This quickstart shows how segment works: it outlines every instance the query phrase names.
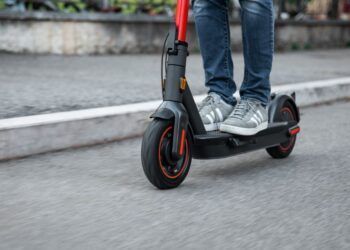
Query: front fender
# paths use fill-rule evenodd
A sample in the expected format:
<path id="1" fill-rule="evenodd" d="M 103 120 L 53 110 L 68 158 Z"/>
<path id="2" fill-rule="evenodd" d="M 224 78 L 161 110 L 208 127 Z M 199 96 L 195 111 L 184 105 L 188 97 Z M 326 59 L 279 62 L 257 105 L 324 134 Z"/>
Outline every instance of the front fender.
<path id="1" fill-rule="evenodd" d="M 167 120 L 173 120 L 174 123 L 173 136 L 172 155 L 175 160 L 180 159 L 181 155 L 180 154 L 181 139 L 183 131 L 188 132 L 189 118 L 186 110 L 183 104 L 178 102 L 168 101 L 164 101 L 158 108 L 151 116 L 151 118 L 155 118 Z"/>
<path id="2" fill-rule="evenodd" d="M 154 119 L 156 118 L 166 120 L 172 120 L 175 116 L 174 112 L 171 110 L 167 108 L 159 108 L 149 117 Z"/>

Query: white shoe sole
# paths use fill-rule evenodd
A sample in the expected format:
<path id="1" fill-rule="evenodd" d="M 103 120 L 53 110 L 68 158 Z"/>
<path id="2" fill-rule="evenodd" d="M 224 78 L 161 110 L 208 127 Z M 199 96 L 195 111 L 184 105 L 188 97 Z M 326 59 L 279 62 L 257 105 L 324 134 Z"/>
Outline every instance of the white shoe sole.
<path id="1" fill-rule="evenodd" d="M 254 135 L 268 127 L 268 122 L 264 122 L 256 127 L 257 128 L 245 128 L 239 127 L 223 124 L 220 125 L 220 130 L 221 132 L 225 132 L 233 134 L 248 136 Z"/>
<path id="2" fill-rule="evenodd" d="M 205 130 L 208 132 L 212 131 L 216 131 L 219 130 L 221 123 L 215 123 L 211 124 L 204 124 Z"/>

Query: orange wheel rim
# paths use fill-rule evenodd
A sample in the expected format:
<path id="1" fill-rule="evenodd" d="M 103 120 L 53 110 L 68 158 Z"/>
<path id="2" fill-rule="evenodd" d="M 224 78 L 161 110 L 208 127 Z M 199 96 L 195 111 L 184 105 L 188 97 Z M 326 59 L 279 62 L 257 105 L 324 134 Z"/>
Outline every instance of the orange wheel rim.
<path id="1" fill-rule="evenodd" d="M 158 148 L 158 162 L 163 175 L 170 179 L 176 179 L 182 175 L 185 170 L 186 170 L 189 159 L 189 149 L 187 137 L 185 140 L 185 151 L 183 163 L 181 165 L 180 169 L 175 175 L 171 175 L 168 171 L 166 166 L 162 163 L 163 157 L 162 152 L 162 148 L 163 142 L 166 137 L 166 135 L 174 128 L 171 126 L 164 131 L 161 137 Z"/>

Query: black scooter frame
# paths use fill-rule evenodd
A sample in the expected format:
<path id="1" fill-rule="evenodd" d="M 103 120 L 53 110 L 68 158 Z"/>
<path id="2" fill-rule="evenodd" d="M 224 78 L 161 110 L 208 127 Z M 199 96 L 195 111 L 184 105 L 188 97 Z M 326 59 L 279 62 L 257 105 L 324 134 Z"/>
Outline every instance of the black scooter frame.
<path id="1" fill-rule="evenodd" d="M 241 136 L 218 132 L 206 132 L 185 76 L 186 70 L 186 62 L 188 54 L 188 46 L 186 42 L 176 41 L 177 31 L 174 26 L 169 33 L 168 42 L 166 46 L 167 59 L 166 66 L 166 79 L 162 81 L 163 102 L 151 117 L 166 120 L 173 120 L 174 125 L 172 149 L 172 158 L 176 160 L 180 159 L 181 136 L 182 130 L 191 135 L 193 157 L 199 159 L 208 159 L 226 157 L 254 150 L 275 146 L 280 144 L 289 140 L 292 135 L 291 131 L 298 128 L 299 116 L 299 111 L 295 103 L 295 94 L 289 95 L 280 95 L 272 94 L 269 106 L 269 127 L 253 136 Z M 279 111 L 285 102 L 289 102 L 297 116 L 297 121 L 289 122 L 273 123 L 279 120 Z"/>

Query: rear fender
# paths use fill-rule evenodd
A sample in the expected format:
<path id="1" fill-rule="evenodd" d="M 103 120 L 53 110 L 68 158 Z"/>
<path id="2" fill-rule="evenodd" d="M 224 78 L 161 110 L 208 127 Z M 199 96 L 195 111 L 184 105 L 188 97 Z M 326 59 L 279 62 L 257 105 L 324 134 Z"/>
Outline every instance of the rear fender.
<path id="1" fill-rule="evenodd" d="M 271 123 L 275 122 L 279 115 L 279 110 L 281 110 L 285 103 L 289 102 L 293 108 L 297 117 L 296 118 L 298 123 L 300 120 L 300 116 L 299 109 L 296 104 L 295 101 L 295 93 L 290 94 L 292 95 L 282 94 L 272 94 L 271 96 L 271 100 L 268 107 L 269 121 Z"/>

